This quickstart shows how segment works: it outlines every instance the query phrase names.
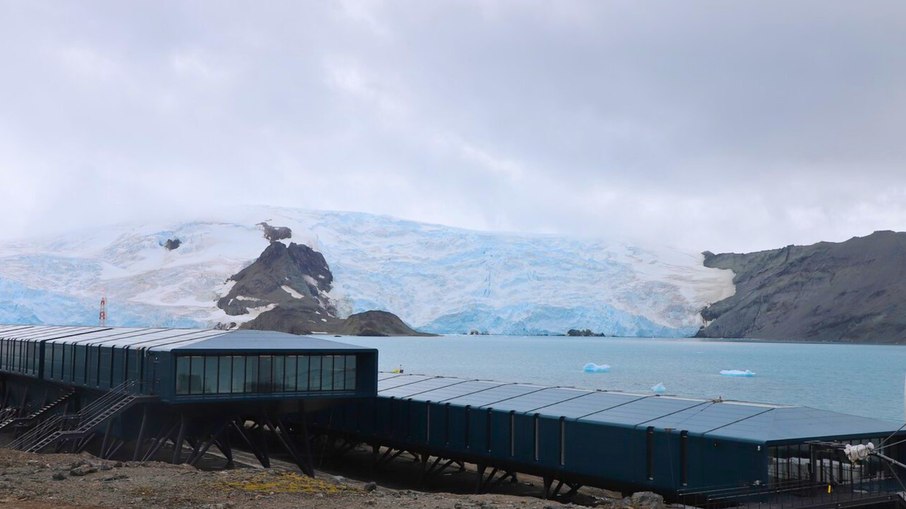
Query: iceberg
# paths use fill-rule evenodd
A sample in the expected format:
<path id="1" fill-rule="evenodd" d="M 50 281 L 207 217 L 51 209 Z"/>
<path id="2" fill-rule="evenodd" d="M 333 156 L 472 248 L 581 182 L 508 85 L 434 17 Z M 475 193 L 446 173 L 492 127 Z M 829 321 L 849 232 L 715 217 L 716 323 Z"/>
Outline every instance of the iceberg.
<path id="1" fill-rule="evenodd" d="M 610 366 L 606 364 L 600 365 L 590 362 L 583 367 L 583 371 L 587 373 L 598 373 L 609 372 Z"/>
<path id="2" fill-rule="evenodd" d="M 666 392 L 666 387 L 662 384 L 664 383 L 659 383 L 651 387 L 651 389 L 654 393 L 659 394 Z"/>
<path id="3" fill-rule="evenodd" d="M 724 376 L 743 377 L 753 377 L 756 373 L 749 370 L 720 370 L 720 374 Z"/>

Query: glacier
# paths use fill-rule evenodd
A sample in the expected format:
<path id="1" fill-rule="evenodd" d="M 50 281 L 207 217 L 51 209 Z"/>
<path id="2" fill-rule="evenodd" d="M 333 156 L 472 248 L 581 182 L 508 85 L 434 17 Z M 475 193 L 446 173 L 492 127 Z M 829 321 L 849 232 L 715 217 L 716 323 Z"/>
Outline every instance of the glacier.
<path id="1" fill-rule="evenodd" d="M 335 280 L 330 295 L 343 315 L 375 309 L 392 312 L 417 329 L 435 333 L 562 334 L 571 328 L 586 328 L 616 336 L 684 337 L 694 334 L 702 324 L 699 312 L 705 305 L 733 295 L 732 271 L 704 268 L 701 254 L 619 240 L 549 235 L 474 231 L 356 212 L 339 212 L 257 206 L 241 206 L 168 224 L 141 223 L 91 229 L 49 238 L 24 239 L 0 243 L 0 323 L 96 324 L 100 297 L 108 297 L 108 325 L 206 327 L 250 318 L 225 315 L 214 303 L 230 289 L 228 278 L 252 262 L 268 244 L 257 224 L 263 221 L 293 229 L 292 242 L 305 243 L 325 256 Z M 172 237 L 182 241 L 180 248 L 169 252 L 162 245 Z"/>

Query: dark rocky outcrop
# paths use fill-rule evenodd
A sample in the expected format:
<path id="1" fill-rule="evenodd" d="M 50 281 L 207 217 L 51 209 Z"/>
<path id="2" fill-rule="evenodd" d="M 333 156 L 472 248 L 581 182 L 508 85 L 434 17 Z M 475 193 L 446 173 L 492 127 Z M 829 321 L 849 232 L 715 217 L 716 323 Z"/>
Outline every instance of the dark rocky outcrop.
<path id="1" fill-rule="evenodd" d="M 275 227 L 270 225 L 266 222 L 262 222 L 257 224 L 263 228 L 264 236 L 269 242 L 276 242 L 280 240 L 288 239 L 292 237 L 292 230 L 288 227 Z"/>
<path id="2" fill-rule="evenodd" d="M 714 254 L 706 251 L 704 264 L 708 267 L 734 270 L 736 293 L 731 297 L 710 305 L 702 311 L 702 317 L 709 323 L 698 332 L 698 337 L 714 337 L 885 343 L 906 343 L 906 233 L 882 231 L 865 237 L 857 237 L 841 243 L 823 242 L 808 246 L 790 246 L 780 249 L 744 254 Z"/>
<path id="3" fill-rule="evenodd" d="M 179 248 L 181 244 L 181 240 L 178 238 L 171 238 L 173 239 L 169 239 L 165 242 L 164 247 L 169 251 L 175 250 L 175 249 Z"/>
<path id="4" fill-rule="evenodd" d="M 410 328 L 397 316 L 385 311 L 370 311 L 352 315 L 345 319 L 338 318 L 336 307 L 328 295 L 333 281 L 333 276 L 323 255 L 306 246 L 292 243 L 287 246 L 280 242 L 271 242 L 256 261 L 230 278 L 234 283 L 227 295 L 217 301 L 217 305 L 229 315 L 238 316 L 254 312 L 259 313 L 255 318 L 242 324 L 240 328 L 281 331 L 297 334 L 321 333 L 372 336 L 423 335 Z"/>
<path id="5" fill-rule="evenodd" d="M 247 329 L 279 331 L 302 335 L 316 333 L 322 333 L 339 334 L 339 332 L 333 332 L 339 329 L 344 321 L 336 317 L 318 313 L 308 309 L 284 305 L 262 313 L 252 320 L 243 324 L 240 328 Z"/>
<path id="6" fill-rule="evenodd" d="M 275 241 L 269 245 L 255 262 L 230 278 L 235 283 L 226 296 L 218 300 L 217 306 L 230 315 L 248 314 L 250 308 L 259 308 L 271 304 L 287 308 L 323 311 L 332 316 L 336 316 L 336 310 L 325 294 L 331 289 L 333 277 L 323 255 L 304 245 L 292 243 L 288 246 Z"/>
<path id="7" fill-rule="evenodd" d="M 395 315 L 385 311 L 368 311 L 351 315 L 345 320 L 333 331 L 338 334 L 362 336 L 431 336 L 431 334 L 420 333 L 411 328 Z"/>
<path id="8" fill-rule="evenodd" d="M 574 337 L 606 337 L 605 333 L 597 333 L 591 330 L 586 328 L 587 329 L 569 329 L 566 334 L 567 336 Z"/>

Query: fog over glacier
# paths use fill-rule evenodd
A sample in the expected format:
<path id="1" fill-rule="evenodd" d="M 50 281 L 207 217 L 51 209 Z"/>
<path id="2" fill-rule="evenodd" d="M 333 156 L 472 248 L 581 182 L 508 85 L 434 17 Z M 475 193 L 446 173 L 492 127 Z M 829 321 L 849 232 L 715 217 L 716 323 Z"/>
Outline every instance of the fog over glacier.
<path id="1" fill-rule="evenodd" d="M 700 308 L 733 294 L 730 271 L 703 268 L 699 253 L 621 241 L 553 235 L 495 234 L 359 213 L 313 211 L 268 207 L 243 207 L 220 217 L 202 216 L 171 224 L 125 224 L 110 228 L 96 228 L 62 236 L 0 244 L 0 323 L 96 324 L 99 296 L 108 295 L 108 324 L 127 326 L 211 326 L 252 317 L 225 315 L 214 303 L 230 288 L 227 279 L 253 261 L 267 245 L 257 222 L 292 227 L 294 242 L 307 244 L 323 253 L 335 278 L 331 297 L 345 314 L 373 309 L 389 310 L 417 328 L 437 333 L 561 334 L 572 328 L 588 328 L 611 335 L 689 336 L 701 327 Z M 162 246 L 170 238 L 180 238 L 180 247 L 170 252 Z"/>

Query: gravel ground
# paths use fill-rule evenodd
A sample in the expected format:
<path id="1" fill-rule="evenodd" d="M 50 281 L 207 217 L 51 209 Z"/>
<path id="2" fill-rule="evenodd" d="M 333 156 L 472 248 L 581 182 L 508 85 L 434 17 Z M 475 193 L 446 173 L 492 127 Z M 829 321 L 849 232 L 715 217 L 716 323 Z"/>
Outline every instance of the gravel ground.
<path id="1" fill-rule="evenodd" d="M 241 468 L 217 471 L 202 471 L 190 466 L 153 462 L 140 463 L 104 461 L 86 454 L 32 454 L 0 448 L 0 507 L 19 509 L 128 508 L 157 509 L 195 508 L 202 509 L 250 508 L 284 509 L 311 507 L 334 509 L 350 507 L 373 507 L 377 509 L 391 509 L 428 507 L 448 509 L 561 508 L 567 505 L 537 497 L 537 485 L 524 481 L 506 489 L 507 493 L 471 494 L 440 491 L 425 492 L 402 488 L 394 482 L 356 480 L 320 471 L 314 479 L 286 470 Z M 619 494 L 599 490 L 595 496 L 583 494 L 583 504 L 604 506 L 613 509 L 629 507 L 629 499 L 619 500 Z"/>

